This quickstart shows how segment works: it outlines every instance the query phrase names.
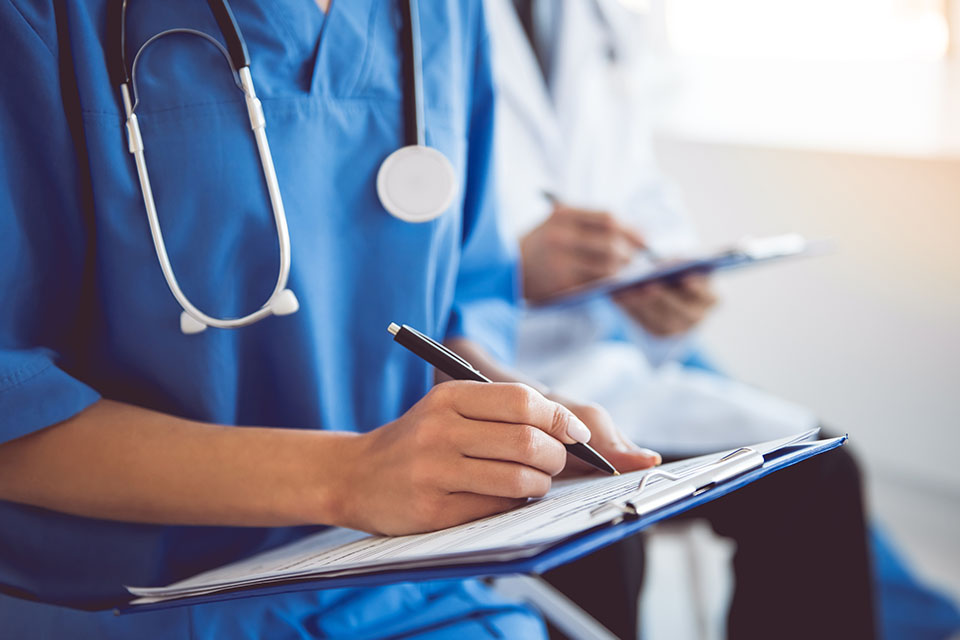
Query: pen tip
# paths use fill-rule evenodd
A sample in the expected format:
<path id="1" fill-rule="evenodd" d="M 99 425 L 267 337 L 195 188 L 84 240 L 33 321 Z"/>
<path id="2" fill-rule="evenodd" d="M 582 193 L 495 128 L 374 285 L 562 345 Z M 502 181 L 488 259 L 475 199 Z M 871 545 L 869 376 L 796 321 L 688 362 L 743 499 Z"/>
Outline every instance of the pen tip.
<path id="1" fill-rule="evenodd" d="M 388 332 L 392 334 L 393 335 L 397 335 L 401 327 L 395 323 L 391 322 L 388 327 Z"/>
<path id="2" fill-rule="evenodd" d="M 615 470 L 613 472 L 614 477 L 615 476 L 619 476 L 621 475 L 619 471 Z"/>

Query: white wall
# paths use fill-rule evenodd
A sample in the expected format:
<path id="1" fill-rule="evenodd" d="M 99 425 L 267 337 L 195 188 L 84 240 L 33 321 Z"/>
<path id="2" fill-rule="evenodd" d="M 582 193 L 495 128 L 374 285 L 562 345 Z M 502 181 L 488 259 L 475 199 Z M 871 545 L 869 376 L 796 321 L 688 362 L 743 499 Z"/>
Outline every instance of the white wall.
<path id="1" fill-rule="evenodd" d="M 960 158 L 918 159 L 774 149 L 683 140 L 675 135 L 657 141 L 663 171 L 681 188 L 690 212 L 708 243 L 724 243 L 743 235 L 795 231 L 835 241 L 836 252 L 830 256 L 717 278 L 723 304 L 705 329 L 705 338 L 713 353 L 733 375 L 815 408 L 833 429 L 850 432 L 851 443 L 866 461 L 875 512 L 925 573 L 960 596 L 960 342 Z"/>

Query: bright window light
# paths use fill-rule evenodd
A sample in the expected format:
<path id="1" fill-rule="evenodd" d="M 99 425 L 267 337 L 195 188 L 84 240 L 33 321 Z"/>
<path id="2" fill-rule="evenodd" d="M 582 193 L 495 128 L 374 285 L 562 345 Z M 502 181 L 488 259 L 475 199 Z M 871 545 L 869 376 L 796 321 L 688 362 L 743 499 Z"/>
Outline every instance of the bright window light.
<path id="1" fill-rule="evenodd" d="M 873 60 L 912 61 L 929 61 L 943 58 L 948 48 L 949 33 L 943 0 L 665 0 L 666 24 L 669 43 L 677 53 L 693 57 L 849 61 Z"/>

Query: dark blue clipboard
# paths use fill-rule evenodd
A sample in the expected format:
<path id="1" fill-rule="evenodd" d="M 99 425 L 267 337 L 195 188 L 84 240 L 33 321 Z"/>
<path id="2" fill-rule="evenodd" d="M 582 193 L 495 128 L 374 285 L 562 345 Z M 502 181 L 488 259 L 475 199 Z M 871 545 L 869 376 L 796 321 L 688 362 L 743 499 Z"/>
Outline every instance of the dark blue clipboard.
<path id="1" fill-rule="evenodd" d="M 617 275 L 569 290 L 554 297 L 535 304 L 534 307 L 560 308 L 574 306 L 595 298 L 657 282 L 669 285 L 675 283 L 686 276 L 699 273 L 708 274 L 717 271 L 725 271 L 788 260 L 793 258 L 812 257 L 823 254 L 828 248 L 827 243 L 811 243 L 804 241 L 804 246 L 787 251 L 756 255 L 747 250 L 735 248 L 726 250 L 714 255 L 675 261 L 665 261 L 655 265 L 648 270 L 632 275 Z"/>
<path id="2" fill-rule="evenodd" d="M 373 587 L 402 582 L 418 582 L 435 580 L 495 577 L 501 575 L 540 574 L 578 559 L 636 533 L 654 524 L 721 497 L 770 474 L 841 446 L 846 442 L 847 436 L 786 446 L 765 456 L 763 465 L 698 494 L 668 505 L 657 510 L 616 524 L 603 525 L 566 539 L 535 555 L 515 560 L 393 570 L 324 578 L 290 580 L 267 585 L 250 586 L 204 595 L 187 597 L 140 605 L 128 604 L 117 609 L 117 613 L 138 613 L 235 599 L 266 596 L 292 592 L 351 587 Z"/>

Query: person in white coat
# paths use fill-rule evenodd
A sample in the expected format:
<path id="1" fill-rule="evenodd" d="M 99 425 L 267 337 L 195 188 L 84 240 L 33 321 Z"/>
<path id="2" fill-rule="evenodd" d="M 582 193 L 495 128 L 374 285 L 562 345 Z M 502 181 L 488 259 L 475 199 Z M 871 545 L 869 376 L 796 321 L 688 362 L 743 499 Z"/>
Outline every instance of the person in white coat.
<path id="1" fill-rule="evenodd" d="M 666 455 L 690 455 L 787 435 L 817 426 L 817 417 L 807 409 L 700 367 L 682 366 L 697 354 L 695 329 L 716 301 L 705 276 L 691 276 L 674 287 L 648 286 L 572 308 L 555 309 L 533 305 L 565 289 L 614 273 L 645 246 L 660 256 L 679 255 L 696 247 L 696 236 L 677 199 L 658 171 L 652 150 L 650 100 L 643 87 L 642 21 L 612 0 L 523 3 L 536 9 L 530 20 L 521 19 L 511 0 L 492 0 L 487 3 L 499 99 L 496 126 L 498 177 L 503 225 L 522 247 L 524 296 L 530 303 L 520 328 L 518 367 L 559 391 L 589 398 L 607 408 L 623 429 L 636 440 Z M 543 46 L 534 51 L 528 33 L 539 30 Z"/>
<path id="2" fill-rule="evenodd" d="M 697 243 L 694 230 L 655 164 L 650 127 L 654 97 L 648 87 L 646 17 L 625 9 L 619 0 L 487 0 L 498 88 L 497 155 L 504 225 L 521 245 L 526 299 L 534 301 L 616 270 L 643 246 L 665 256 L 687 252 Z M 521 326 L 519 366 L 560 391 L 574 392 L 605 406 L 634 439 L 673 457 L 735 446 L 801 430 L 817 422 L 811 411 L 710 371 L 698 353 L 693 333 L 715 302 L 707 278 L 692 278 L 675 288 L 650 287 L 574 309 L 528 309 Z M 827 566 L 833 581 L 828 589 L 820 580 L 806 590 L 816 598 L 810 609 L 823 611 L 830 593 L 844 594 L 846 635 L 834 619 L 832 636 L 863 637 L 868 626 L 855 624 L 866 616 L 864 580 L 866 570 L 857 465 L 845 452 L 823 467 L 814 466 L 693 513 L 710 519 L 717 532 L 737 539 L 737 588 L 730 620 L 731 635 L 745 636 L 778 610 L 756 596 L 762 591 L 775 600 L 783 584 L 765 579 L 765 566 L 776 564 L 788 575 L 773 541 L 792 550 L 791 535 L 810 553 L 793 554 L 794 570 L 810 576 Z M 869 532 L 880 631 L 885 638 L 946 638 L 960 630 L 960 610 L 951 600 L 918 580 L 875 525 Z M 623 588 L 613 597 L 610 590 L 597 594 L 581 563 L 552 578 L 627 637 L 635 627 L 635 594 L 639 587 L 639 571 L 622 569 L 642 565 L 642 548 L 622 546 L 593 555 L 586 570 L 609 583 L 619 571 Z M 809 552 L 823 532 L 802 519 L 804 509 L 813 509 L 834 528 L 831 556 L 846 545 L 854 550 L 837 563 Z M 818 489 L 831 500 L 812 506 L 809 499 Z M 792 577 L 798 591 L 805 586 L 800 574 Z"/>
<path id="3" fill-rule="evenodd" d="M 535 306 L 558 292 L 615 273 L 642 250 L 669 257 L 694 248 L 696 235 L 657 169 L 652 150 L 649 107 L 642 87 L 642 25 L 614 0 L 487 0 L 497 97 L 496 154 L 502 223 L 520 245 L 526 306 L 518 340 L 517 366 L 561 394 L 574 392 L 607 408 L 625 433 L 669 457 L 738 446 L 802 431 L 818 424 L 812 412 L 698 366 L 690 366 L 697 352 L 694 330 L 716 301 L 707 277 L 694 275 L 672 286 L 649 286 L 574 307 Z M 710 520 L 715 530 L 739 542 L 735 565 L 738 580 L 729 618 L 730 637 L 760 637 L 797 607 L 820 612 L 780 636 L 811 637 L 829 619 L 840 637 L 873 637 L 872 593 L 858 468 L 848 453 L 840 451 L 694 511 Z M 639 568 L 636 539 L 563 569 L 547 579 L 621 636 L 634 635 Z M 827 571 L 837 577 L 827 588 L 820 584 Z M 784 570 L 775 577 L 768 574 L 775 562 Z M 595 584 L 602 580 L 609 588 L 597 591 Z M 628 598 L 610 594 L 626 590 Z"/>

